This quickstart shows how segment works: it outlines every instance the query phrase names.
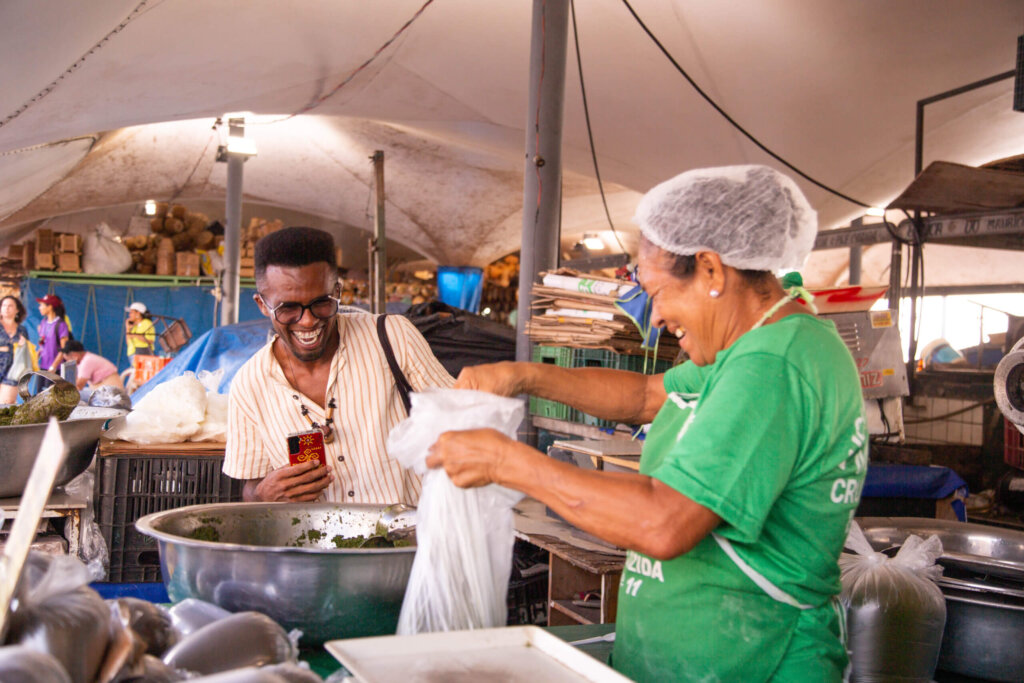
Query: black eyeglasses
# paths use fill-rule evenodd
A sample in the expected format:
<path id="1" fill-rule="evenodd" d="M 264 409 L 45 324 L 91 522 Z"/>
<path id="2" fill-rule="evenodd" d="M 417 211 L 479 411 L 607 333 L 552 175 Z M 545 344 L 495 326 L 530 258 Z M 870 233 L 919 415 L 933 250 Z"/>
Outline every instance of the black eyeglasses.
<path id="1" fill-rule="evenodd" d="M 305 311 L 309 310 L 312 315 L 319 319 L 329 319 L 339 311 L 340 299 L 327 295 L 318 298 L 305 305 L 295 302 L 284 302 L 274 307 L 269 306 L 261 293 L 257 294 L 279 323 L 287 325 L 297 323 L 303 316 Z"/>

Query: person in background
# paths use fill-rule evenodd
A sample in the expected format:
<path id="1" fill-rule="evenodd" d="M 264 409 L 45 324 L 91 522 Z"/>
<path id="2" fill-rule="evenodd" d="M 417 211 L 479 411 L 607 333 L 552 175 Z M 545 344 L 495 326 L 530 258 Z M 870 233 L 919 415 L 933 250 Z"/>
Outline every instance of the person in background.
<path id="1" fill-rule="evenodd" d="M 248 501 L 325 501 L 350 503 L 417 504 L 421 478 L 387 455 L 386 440 L 389 433 L 407 414 L 377 331 L 379 316 L 359 312 L 339 314 L 339 287 L 333 238 L 328 232 L 306 227 L 294 227 L 272 232 L 257 242 L 254 255 L 255 301 L 263 315 L 269 318 L 276 336 L 241 367 L 232 381 L 229 398 L 228 425 L 223 473 L 244 481 L 243 498 Z M 449 387 L 454 383 L 415 326 L 405 316 L 389 315 L 382 321 L 397 364 L 415 392 L 430 387 Z M 325 463 L 315 460 L 289 465 L 288 436 L 319 429 L 324 439 Z"/>
<path id="2" fill-rule="evenodd" d="M 7 376 L 13 361 L 15 343 L 25 343 L 28 339 L 28 333 L 23 323 L 28 313 L 19 298 L 9 295 L 3 297 L 0 301 L 0 404 L 10 404 L 15 403 L 17 396 L 17 385 L 20 378 Z"/>
<path id="3" fill-rule="evenodd" d="M 127 318 L 125 322 L 127 356 L 130 365 L 135 354 L 153 354 L 155 350 L 155 327 L 147 307 L 144 303 L 136 301 L 126 308 Z"/>
<path id="4" fill-rule="evenodd" d="M 75 360 L 77 367 L 77 373 L 76 386 L 80 391 L 85 388 L 93 389 L 102 385 L 112 385 L 124 390 L 125 386 L 114 364 L 105 358 L 87 351 L 82 343 L 76 340 L 69 340 L 64 345 L 62 351 L 65 359 Z"/>
<path id="5" fill-rule="evenodd" d="M 39 341 L 38 345 L 39 365 L 40 369 L 56 373 L 64 359 L 61 352 L 63 346 L 71 336 L 70 328 L 67 322 L 65 307 L 59 296 L 52 294 L 36 299 L 42 319 L 38 327 Z"/>
<path id="6" fill-rule="evenodd" d="M 524 393 L 565 403 L 594 416 L 629 423 L 651 423 L 636 473 L 588 471 L 552 458 L 488 429 L 445 432 L 432 447 L 427 466 L 443 466 L 454 484 L 466 487 L 497 483 L 535 497 L 577 527 L 628 550 L 619 591 L 612 666 L 637 681 L 805 681 L 839 683 L 847 666 L 838 559 L 859 500 L 868 462 L 868 438 L 857 366 L 832 322 L 819 319 L 797 299 L 812 299 L 800 286 L 784 290 L 773 273 L 801 267 L 817 235 L 815 213 L 793 180 L 764 165 L 691 170 L 661 184 L 643 196 L 634 220 L 641 230 L 638 278 L 652 301 L 651 325 L 667 327 L 691 360 L 655 376 L 601 368 L 564 368 L 538 363 L 504 363 L 464 368 L 455 387 L 515 396 Z"/>

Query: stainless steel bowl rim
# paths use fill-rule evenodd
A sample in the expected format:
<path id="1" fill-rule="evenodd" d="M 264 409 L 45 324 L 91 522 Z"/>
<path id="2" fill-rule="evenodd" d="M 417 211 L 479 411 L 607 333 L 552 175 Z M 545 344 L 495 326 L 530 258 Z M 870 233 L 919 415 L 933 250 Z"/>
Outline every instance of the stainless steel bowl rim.
<path id="1" fill-rule="evenodd" d="M 173 543 L 185 542 L 196 547 L 214 550 L 235 551 L 239 550 L 266 553 L 299 554 L 322 554 L 326 553 L 347 554 L 371 554 L 416 552 L 416 545 L 393 548 L 330 548 L 254 545 L 202 540 L 173 534 L 158 529 L 153 526 L 166 517 L 175 517 L 187 514 L 200 515 L 204 512 L 223 511 L 226 504 L 235 507 L 265 508 L 269 505 L 286 506 L 290 503 L 253 503 L 239 502 L 227 504 L 223 503 L 204 504 L 181 507 L 149 514 L 138 519 L 135 524 L 137 530 L 158 540 Z M 301 505 L 305 508 L 314 507 L 334 508 L 336 504 L 324 503 L 318 505 L 306 503 Z"/>

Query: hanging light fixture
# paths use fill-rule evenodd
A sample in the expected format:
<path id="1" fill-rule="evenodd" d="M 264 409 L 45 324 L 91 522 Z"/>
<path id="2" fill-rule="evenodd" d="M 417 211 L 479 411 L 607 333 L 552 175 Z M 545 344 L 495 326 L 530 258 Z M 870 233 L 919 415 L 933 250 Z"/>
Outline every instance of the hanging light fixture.
<path id="1" fill-rule="evenodd" d="M 587 234 L 585 233 L 583 237 L 582 242 L 587 249 L 592 251 L 605 249 L 605 245 L 602 239 L 596 234 Z"/>

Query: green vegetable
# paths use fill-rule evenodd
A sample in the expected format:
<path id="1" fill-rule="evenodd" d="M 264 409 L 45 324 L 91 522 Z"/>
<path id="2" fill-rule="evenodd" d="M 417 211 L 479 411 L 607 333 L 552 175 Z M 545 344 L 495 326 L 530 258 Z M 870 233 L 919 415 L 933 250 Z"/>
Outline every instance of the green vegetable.
<path id="1" fill-rule="evenodd" d="M 214 527 L 210 525 L 206 525 L 195 528 L 189 535 L 190 539 L 214 542 L 219 542 L 220 540 L 219 531 Z"/>
<path id="2" fill-rule="evenodd" d="M 9 425 L 26 425 L 46 422 L 51 416 L 61 421 L 67 419 L 79 402 L 80 394 L 73 384 L 60 380 L 38 394 L 32 397 L 16 409 L 10 421 Z"/>
<path id="3" fill-rule="evenodd" d="M 10 425 L 12 419 L 18 407 L 17 405 L 13 405 L 0 409 L 0 426 L 5 426 Z"/>

